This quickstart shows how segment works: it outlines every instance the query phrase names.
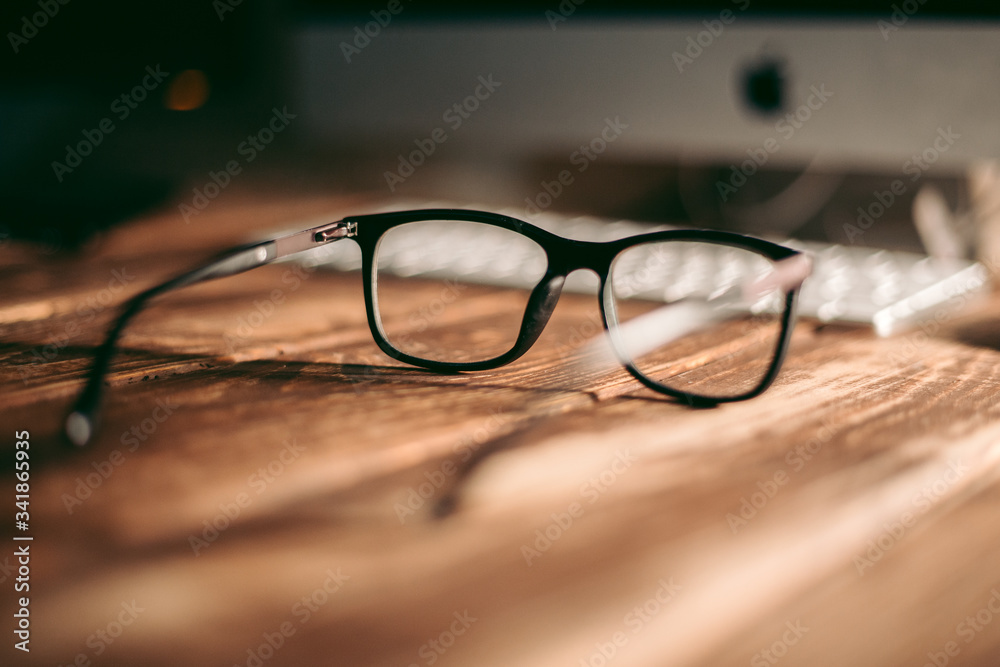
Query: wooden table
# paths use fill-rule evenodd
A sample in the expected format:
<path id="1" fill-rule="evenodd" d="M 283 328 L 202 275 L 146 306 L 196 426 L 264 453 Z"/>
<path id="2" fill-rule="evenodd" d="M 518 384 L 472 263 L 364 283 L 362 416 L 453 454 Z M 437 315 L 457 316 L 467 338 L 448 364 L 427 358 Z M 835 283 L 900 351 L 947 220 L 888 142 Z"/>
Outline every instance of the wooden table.
<path id="1" fill-rule="evenodd" d="M 92 448 L 74 453 L 60 442 L 58 429 L 113 311 L 127 296 L 254 234 L 315 224 L 371 209 L 360 199 L 262 195 L 234 189 L 187 225 L 174 207 L 142 217 L 93 244 L 86 257 L 64 257 L 9 243 L 0 248 L 0 304 L 4 519 L 2 556 L 3 665 L 568 665 L 996 665 L 1000 660 L 1000 321 L 997 298 L 943 324 L 939 331 L 878 340 L 870 331 L 800 321 L 783 374 L 763 397 L 713 409 L 693 410 L 644 393 L 626 377 L 572 363 L 599 321 L 595 299 L 565 295 L 536 348 L 514 365 L 495 371 L 447 377 L 402 366 L 382 355 L 369 337 L 358 278 L 279 265 L 181 291 L 158 301 L 127 330 L 112 369 L 102 432 Z M 30 528 L 14 529 L 15 431 L 30 432 Z M 30 595 L 30 654 L 12 649 L 20 595 Z M 30 543 L 30 593 L 16 593 L 15 549 Z M 450 514 L 437 515 L 445 500 L 455 502 Z"/>

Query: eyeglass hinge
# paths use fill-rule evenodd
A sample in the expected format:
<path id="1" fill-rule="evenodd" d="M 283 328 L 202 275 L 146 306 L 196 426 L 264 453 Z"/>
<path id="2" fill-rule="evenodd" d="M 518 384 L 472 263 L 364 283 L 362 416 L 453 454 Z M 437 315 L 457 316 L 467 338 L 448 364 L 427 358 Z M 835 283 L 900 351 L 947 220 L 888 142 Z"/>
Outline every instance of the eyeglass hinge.
<path id="1" fill-rule="evenodd" d="M 317 231 L 314 235 L 313 240 L 317 243 L 326 243 L 337 239 L 355 237 L 357 236 L 357 222 L 340 221 L 324 229 Z"/>

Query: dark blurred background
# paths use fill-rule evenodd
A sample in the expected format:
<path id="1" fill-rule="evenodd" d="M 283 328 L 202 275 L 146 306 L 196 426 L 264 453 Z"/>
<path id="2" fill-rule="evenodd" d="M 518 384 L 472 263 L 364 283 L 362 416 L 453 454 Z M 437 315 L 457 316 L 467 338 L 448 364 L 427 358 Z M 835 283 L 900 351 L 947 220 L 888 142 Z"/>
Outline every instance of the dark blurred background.
<path id="1" fill-rule="evenodd" d="M 5 41 L 0 68 L 0 233 L 68 250 L 142 210 L 171 206 L 191 221 L 205 204 L 240 188 L 366 193 L 385 206 L 430 200 L 511 208 L 527 217 L 550 210 L 720 227 L 830 241 L 918 249 L 921 242 L 910 221 L 916 194 L 930 185 L 938 209 L 959 219 L 967 204 L 969 171 L 1000 156 L 995 110 L 1000 102 L 1000 9 L 993 3 L 953 2 L 815 3 L 807 10 L 795 3 L 737 0 L 659 4 L 618 1 L 485 2 L 463 10 L 450 3 L 403 0 L 265 2 L 212 0 L 148 3 L 17 0 L 0 8 Z M 882 221 L 857 239 L 850 230 L 883 203 Z"/>

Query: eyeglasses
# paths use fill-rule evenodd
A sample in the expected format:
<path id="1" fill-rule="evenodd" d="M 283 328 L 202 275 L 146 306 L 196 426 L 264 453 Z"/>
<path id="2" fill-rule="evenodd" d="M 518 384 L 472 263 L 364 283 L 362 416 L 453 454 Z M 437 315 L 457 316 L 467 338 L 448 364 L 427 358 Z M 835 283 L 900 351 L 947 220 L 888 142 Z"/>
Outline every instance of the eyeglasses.
<path id="1" fill-rule="evenodd" d="M 509 216 L 470 210 L 432 209 L 354 216 L 275 239 L 234 248 L 208 263 L 130 298 L 97 351 L 86 385 L 65 423 L 65 434 L 74 445 L 85 446 L 96 433 L 105 375 L 123 329 L 149 300 L 177 288 L 236 274 L 349 237 L 360 246 L 366 310 L 371 332 L 378 347 L 394 360 L 439 372 L 479 371 L 497 368 L 521 357 L 539 337 L 555 307 L 569 273 L 588 268 L 599 276 L 599 308 L 615 354 L 628 373 L 651 390 L 698 405 L 744 400 L 762 393 L 776 377 L 791 336 L 798 287 L 812 269 L 808 258 L 798 251 L 767 241 L 727 232 L 702 230 L 658 231 L 605 242 L 570 240 Z M 501 286 L 482 287 L 461 280 L 487 263 Z"/>

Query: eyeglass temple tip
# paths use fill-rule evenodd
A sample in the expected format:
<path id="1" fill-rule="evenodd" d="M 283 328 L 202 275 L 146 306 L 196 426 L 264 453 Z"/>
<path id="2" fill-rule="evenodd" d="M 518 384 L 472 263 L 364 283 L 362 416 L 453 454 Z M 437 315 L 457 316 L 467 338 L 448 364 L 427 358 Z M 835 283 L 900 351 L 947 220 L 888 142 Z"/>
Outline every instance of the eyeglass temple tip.
<path id="1" fill-rule="evenodd" d="M 101 398 L 101 380 L 103 374 L 89 378 L 86 386 L 72 407 L 63 424 L 63 433 L 69 443 L 78 448 L 84 447 L 90 443 L 97 431 Z"/>
<path id="2" fill-rule="evenodd" d="M 67 416 L 64 427 L 64 433 L 70 443 L 78 447 L 82 447 L 88 444 L 95 430 L 92 416 L 85 414 L 79 410 L 75 410 Z"/>

